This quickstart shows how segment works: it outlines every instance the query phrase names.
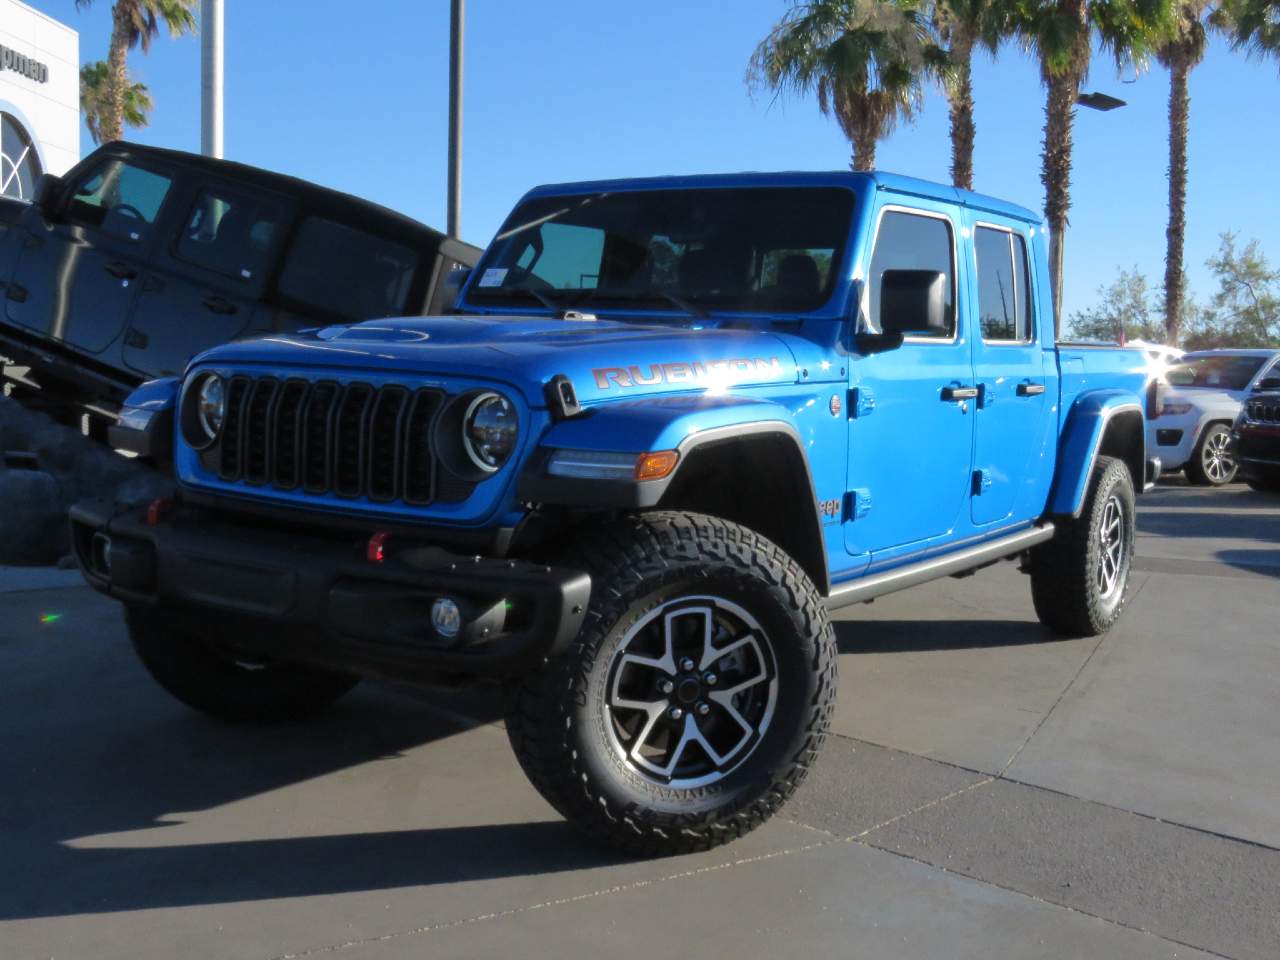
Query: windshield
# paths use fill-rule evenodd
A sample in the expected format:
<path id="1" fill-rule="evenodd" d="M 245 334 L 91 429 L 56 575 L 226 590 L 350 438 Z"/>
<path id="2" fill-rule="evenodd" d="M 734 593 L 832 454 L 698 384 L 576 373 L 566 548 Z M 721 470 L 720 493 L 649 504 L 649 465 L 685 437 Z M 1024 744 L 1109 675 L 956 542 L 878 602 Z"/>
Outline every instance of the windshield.
<path id="1" fill-rule="evenodd" d="M 1184 358 L 1176 364 L 1170 366 L 1166 374 L 1168 384 L 1182 387 L 1211 388 L 1230 390 L 1244 390 L 1268 358 L 1255 356 L 1227 355 L 1213 355 L 1200 357 Z"/>
<path id="2" fill-rule="evenodd" d="M 851 224 L 853 193 L 839 188 L 755 187 L 654 190 L 535 198 L 516 207 L 479 265 L 467 301 L 484 305 L 518 303 L 579 309 L 651 307 L 693 315 L 714 311 L 807 313 L 830 299 Z"/>

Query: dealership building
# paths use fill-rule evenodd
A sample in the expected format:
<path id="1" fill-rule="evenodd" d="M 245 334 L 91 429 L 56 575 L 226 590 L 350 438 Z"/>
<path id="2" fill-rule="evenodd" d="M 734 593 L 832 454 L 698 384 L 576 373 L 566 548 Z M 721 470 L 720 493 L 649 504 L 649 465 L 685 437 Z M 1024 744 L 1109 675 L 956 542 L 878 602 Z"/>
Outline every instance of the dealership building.
<path id="1" fill-rule="evenodd" d="M 40 173 L 62 174 L 80 158 L 79 87 L 79 39 L 78 32 L 17 0 L 0 0 L 0 195 L 30 199 Z"/>

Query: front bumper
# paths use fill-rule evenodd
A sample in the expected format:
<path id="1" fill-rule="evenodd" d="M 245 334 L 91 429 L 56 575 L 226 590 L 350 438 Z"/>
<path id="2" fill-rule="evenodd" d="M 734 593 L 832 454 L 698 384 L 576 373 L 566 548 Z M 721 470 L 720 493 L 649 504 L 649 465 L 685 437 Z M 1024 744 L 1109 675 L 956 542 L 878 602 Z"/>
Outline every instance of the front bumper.
<path id="1" fill-rule="evenodd" d="M 1241 479 L 1275 480 L 1280 477 L 1280 424 L 1247 424 L 1234 430 L 1232 440 L 1232 451 L 1238 465 L 1238 473 Z"/>
<path id="2" fill-rule="evenodd" d="M 1200 416 L 1197 410 L 1184 415 L 1164 415 L 1148 421 L 1146 443 L 1148 452 L 1159 457 L 1166 472 L 1182 469 L 1191 459 L 1200 433 Z"/>
<path id="3" fill-rule="evenodd" d="M 240 524 L 209 511 L 180 505 L 158 517 L 144 508 L 119 512 L 107 503 L 93 501 L 76 505 L 71 512 L 72 541 L 85 579 L 97 590 L 130 604 L 159 604 L 204 626 L 217 622 L 220 642 L 255 654 L 399 680 L 426 682 L 444 676 L 501 676 L 528 670 L 566 647 L 581 627 L 592 586 L 587 573 L 518 560 L 459 555 L 439 546 L 392 539 L 381 563 L 366 558 L 366 539 L 328 537 Z M 458 637 L 448 641 L 431 626 L 431 606 L 440 596 L 456 600 L 463 612 L 464 626 Z"/>

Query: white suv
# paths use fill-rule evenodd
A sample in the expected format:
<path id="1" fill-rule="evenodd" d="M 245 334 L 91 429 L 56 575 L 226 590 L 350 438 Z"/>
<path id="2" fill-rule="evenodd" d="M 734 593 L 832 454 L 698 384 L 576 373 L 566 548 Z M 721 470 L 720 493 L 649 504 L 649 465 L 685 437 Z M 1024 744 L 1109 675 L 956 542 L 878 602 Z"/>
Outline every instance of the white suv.
<path id="1" fill-rule="evenodd" d="M 1165 371 L 1162 410 L 1147 423 L 1147 456 L 1160 457 L 1163 472 L 1183 469 L 1193 483 L 1216 486 L 1228 483 L 1235 477 L 1236 464 L 1229 448 L 1231 426 L 1240 410 L 1244 399 L 1260 379 L 1267 375 L 1280 375 L 1280 349 L 1240 349 L 1236 350 L 1211 350 L 1187 353 Z"/>

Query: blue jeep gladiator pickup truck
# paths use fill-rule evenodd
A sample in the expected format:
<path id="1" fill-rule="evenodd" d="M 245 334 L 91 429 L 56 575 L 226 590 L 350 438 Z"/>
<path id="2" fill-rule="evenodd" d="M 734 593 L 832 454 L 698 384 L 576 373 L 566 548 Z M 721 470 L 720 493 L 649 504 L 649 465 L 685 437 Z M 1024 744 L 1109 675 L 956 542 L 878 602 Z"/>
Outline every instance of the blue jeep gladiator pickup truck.
<path id="1" fill-rule="evenodd" d="M 822 744 L 835 694 L 836 652 L 829 610 L 1009 558 L 1022 561 L 1041 621 L 1059 636 L 1105 632 L 1123 609 L 1134 549 L 1135 496 L 1160 469 L 1145 453 L 1146 375 L 1141 352 L 1056 343 L 1041 218 L 997 199 L 888 174 L 800 173 L 667 178 L 538 187 L 520 201 L 461 288 L 450 315 L 347 324 L 223 345 L 195 358 L 182 377 L 150 382 L 130 396 L 117 431 L 129 447 L 174 462 L 180 495 L 144 506 L 82 503 L 71 514 L 77 554 L 88 582 L 124 603 L 132 641 L 151 674 L 182 702 L 223 719 L 268 720 L 319 710 L 367 675 L 428 684 L 494 677 L 504 683 L 508 736 L 525 771 L 547 800 L 591 836 L 645 855 L 703 849 L 746 833 L 779 809 L 803 778 Z"/>

